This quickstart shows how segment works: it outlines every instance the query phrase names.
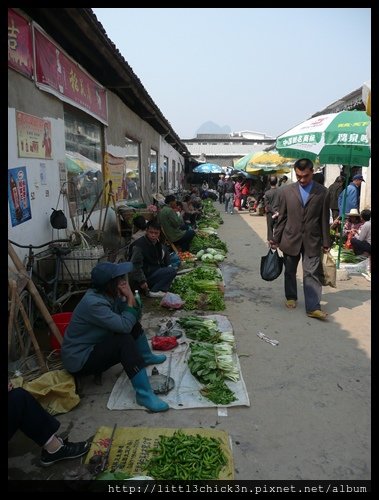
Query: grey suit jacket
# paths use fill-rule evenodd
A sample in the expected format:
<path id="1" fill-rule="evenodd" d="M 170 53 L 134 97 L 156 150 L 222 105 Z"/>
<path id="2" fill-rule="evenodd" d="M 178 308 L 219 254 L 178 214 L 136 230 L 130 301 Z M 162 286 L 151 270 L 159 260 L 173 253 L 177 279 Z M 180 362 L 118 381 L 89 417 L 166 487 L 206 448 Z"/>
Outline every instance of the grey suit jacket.
<path id="1" fill-rule="evenodd" d="M 322 246 L 330 247 L 329 206 L 328 207 L 327 188 L 314 181 L 307 202 L 303 208 L 298 182 L 289 185 L 280 190 L 279 213 L 276 226 L 274 230 L 273 240 L 278 243 L 279 247 L 282 252 L 292 256 L 298 255 L 303 244 L 305 253 L 309 257 L 320 255 Z"/>

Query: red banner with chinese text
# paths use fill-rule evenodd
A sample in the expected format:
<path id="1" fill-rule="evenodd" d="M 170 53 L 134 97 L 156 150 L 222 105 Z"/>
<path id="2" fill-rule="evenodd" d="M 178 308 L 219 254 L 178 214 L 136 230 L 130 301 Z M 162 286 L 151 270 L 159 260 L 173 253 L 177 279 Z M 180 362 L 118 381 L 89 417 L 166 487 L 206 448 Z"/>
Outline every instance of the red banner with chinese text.
<path id="1" fill-rule="evenodd" d="M 8 66 L 30 78 L 33 76 L 33 54 L 32 43 L 31 28 L 27 20 L 19 15 L 11 9 L 8 9 Z"/>
<path id="2" fill-rule="evenodd" d="M 63 100 L 79 107 L 99 119 L 106 124 L 108 120 L 107 113 L 106 89 L 99 84 L 94 80 L 76 63 L 64 53 L 45 35 L 33 24 L 34 33 L 36 60 L 36 84 L 42 89 L 52 93 Z"/>

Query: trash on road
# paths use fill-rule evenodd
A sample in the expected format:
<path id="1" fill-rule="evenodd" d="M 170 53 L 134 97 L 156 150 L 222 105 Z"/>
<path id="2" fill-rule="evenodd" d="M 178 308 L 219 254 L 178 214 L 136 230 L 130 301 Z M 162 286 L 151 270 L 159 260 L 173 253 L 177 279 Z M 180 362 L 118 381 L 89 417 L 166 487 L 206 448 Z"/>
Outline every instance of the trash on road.
<path id="1" fill-rule="evenodd" d="M 269 343 L 274 346 L 276 346 L 280 343 L 279 342 L 278 340 L 271 339 L 264 334 L 265 333 L 259 332 L 258 331 L 257 335 L 259 338 Z"/>

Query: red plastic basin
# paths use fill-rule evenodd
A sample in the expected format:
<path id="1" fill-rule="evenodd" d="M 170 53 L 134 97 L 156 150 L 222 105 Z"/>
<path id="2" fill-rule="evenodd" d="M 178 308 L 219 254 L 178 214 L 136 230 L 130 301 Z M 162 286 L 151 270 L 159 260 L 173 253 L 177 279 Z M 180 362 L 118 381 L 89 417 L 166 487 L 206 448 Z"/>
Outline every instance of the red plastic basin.
<path id="1" fill-rule="evenodd" d="M 67 327 L 71 319 L 73 313 L 71 312 L 66 312 L 62 313 L 52 314 L 52 318 L 63 338 Z M 50 342 L 51 348 L 60 351 L 61 347 L 58 341 L 52 333 L 50 331 Z"/>

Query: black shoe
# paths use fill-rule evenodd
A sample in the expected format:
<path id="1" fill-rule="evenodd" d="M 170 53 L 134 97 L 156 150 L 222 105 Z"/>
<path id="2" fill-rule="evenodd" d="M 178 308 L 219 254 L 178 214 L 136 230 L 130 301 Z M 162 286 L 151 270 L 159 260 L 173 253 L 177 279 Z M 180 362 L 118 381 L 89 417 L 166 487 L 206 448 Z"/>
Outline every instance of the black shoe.
<path id="1" fill-rule="evenodd" d="M 79 442 L 73 443 L 69 442 L 65 442 L 60 449 L 59 449 L 54 453 L 50 453 L 44 449 L 42 450 L 41 455 L 40 462 L 42 466 L 46 467 L 51 465 L 58 461 L 67 459 L 71 459 L 79 457 L 85 454 L 89 451 L 90 445 L 86 442 Z"/>

